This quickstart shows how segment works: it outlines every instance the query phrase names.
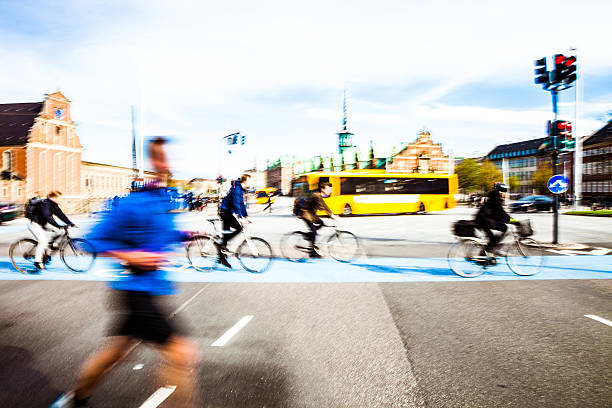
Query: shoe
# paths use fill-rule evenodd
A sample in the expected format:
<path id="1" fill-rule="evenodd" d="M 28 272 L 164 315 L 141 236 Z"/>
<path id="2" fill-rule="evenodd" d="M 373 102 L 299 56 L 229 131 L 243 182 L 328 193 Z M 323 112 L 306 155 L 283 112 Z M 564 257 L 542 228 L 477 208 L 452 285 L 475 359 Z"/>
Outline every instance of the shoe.
<path id="1" fill-rule="evenodd" d="M 313 250 L 313 251 L 310 252 L 309 257 L 312 259 L 318 258 L 322 258 L 322 256 L 317 252 Z"/>
<path id="2" fill-rule="evenodd" d="M 51 261 L 52 260 L 51 256 L 45 255 L 43 258 L 43 263 L 44 265 L 48 265 Z"/>
<path id="3" fill-rule="evenodd" d="M 83 408 L 92 407 L 88 403 L 88 399 L 80 400 L 75 400 L 74 393 L 70 392 L 66 393 L 60 395 L 48 408 Z"/>
<path id="4" fill-rule="evenodd" d="M 219 257 L 217 261 L 217 263 L 221 264 L 231 269 L 232 267 L 230 263 L 229 263 L 225 257 Z"/>
<path id="5" fill-rule="evenodd" d="M 34 265 L 37 270 L 37 272 L 41 270 L 44 270 L 45 268 L 44 264 L 40 262 L 34 262 Z"/>

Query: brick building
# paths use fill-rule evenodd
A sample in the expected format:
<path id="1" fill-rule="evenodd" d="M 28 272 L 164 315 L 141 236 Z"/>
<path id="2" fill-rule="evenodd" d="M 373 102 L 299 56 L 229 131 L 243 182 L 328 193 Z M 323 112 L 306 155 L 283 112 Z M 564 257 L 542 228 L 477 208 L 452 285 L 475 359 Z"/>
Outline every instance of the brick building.
<path id="1" fill-rule="evenodd" d="M 393 155 L 391 162 L 387 164 L 386 168 L 387 172 L 429 173 L 448 173 L 450 164 L 449 156 L 445 155 L 440 144 L 433 143 L 431 135 L 428 131 L 424 130 L 419 132 L 416 141 L 407 145 L 399 152 Z"/>
<path id="2" fill-rule="evenodd" d="M 0 185 L 0 201 L 15 202 L 22 203 L 37 192 L 44 195 L 53 190 L 60 190 L 67 201 L 75 202 L 85 199 L 105 198 L 124 193 L 130 184 L 134 171 L 130 168 L 81 161 L 84 150 L 76 131 L 77 125 L 71 118 L 70 102 L 60 91 L 46 95 L 42 102 L 0 104 L 0 153 L 2 160 L 2 169 Z M 152 179 L 155 174 L 147 172 L 144 179 Z"/>

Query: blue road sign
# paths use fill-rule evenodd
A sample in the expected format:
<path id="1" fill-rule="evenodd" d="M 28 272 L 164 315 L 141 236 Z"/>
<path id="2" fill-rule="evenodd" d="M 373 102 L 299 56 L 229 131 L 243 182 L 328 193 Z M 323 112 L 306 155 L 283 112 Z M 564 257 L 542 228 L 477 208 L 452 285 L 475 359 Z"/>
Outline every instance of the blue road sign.
<path id="1" fill-rule="evenodd" d="M 549 179 L 548 184 L 548 189 L 554 194 L 560 194 L 566 192 L 568 188 L 569 184 L 567 177 L 563 175 L 555 175 Z"/>

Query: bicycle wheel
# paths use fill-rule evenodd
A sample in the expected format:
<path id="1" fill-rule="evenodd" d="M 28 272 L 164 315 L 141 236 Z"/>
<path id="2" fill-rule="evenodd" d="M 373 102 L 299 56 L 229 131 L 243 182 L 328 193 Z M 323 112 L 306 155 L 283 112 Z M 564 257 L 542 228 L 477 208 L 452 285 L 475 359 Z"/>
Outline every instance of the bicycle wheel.
<path id="1" fill-rule="evenodd" d="M 520 238 L 519 240 L 512 243 L 507 246 L 506 260 L 509 268 L 515 273 L 522 276 L 528 276 L 533 275 L 541 269 L 543 262 L 543 252 L 538 242 L 530 238 Z"/>
<path id="2" fill-rule="evenodd" d="M 484 246 L 477 241 L 471 239 L 468 239 L 457 242 L 451 246 L 447 257 L 448 259 L 450 269 L 459 276 L 466 277 L 475 277 L 481 275 L 484 271 L 487 265 L 486 260 L 486 256 Z"/>
<path id="3" fill-rule="evenodd" d="M 242 242 L 235 252 L 236 257 L 244 269 L 252 273 L 261 273 L 268 269 L 272 259 L 272 253 L 271 246 L 263 239 L 255 237 L 251 237 Z"/>
<path id="4" fill-rule="evenodd" d="M 327 239 L 328 251 L 331 257 L 340 262 L 349 262 L 355 259 L 360 248 L 359 240 L 353 233 L 346 231 L 337 231 Z"/>
<path id="5" fill-rule="evenodd" d="M 311 243 L 306 236 L 307 233 L 300 231 L 295 231 L 284 235 L 281 239 L 280 244 L 281 253 L 283 257 L 291 261 L 298 262 L 304 261 L 309 255 Z"/>
<path id="6" fill-rule="evenodd" d="M 68 268 L 74 272 L 85 272 L 89 270 L 96 258 L 97 254 L 92 244 L 87 240 L 78 238 L 74 238 L 69 240 L 65 246 L 61 248 L 60 253 L 61 260 Z"/>
<path id="7" fill-rule="evenodd" d="M 218 251 L 214 244 L 214 240 L 207 236 L 193 236 L 188 242 L 186 248 L 186 256 L 191 266 L 195 269 L 202 272 L 207 272 L 213 269 L 219 256 Z"/>
<path id="8" fill-rule="evenodd" d="M 12 244 L 9 251 L 11 262 L 17 270 L 25 274 L 38 271 L 34 264 L 35 252 L 37 244 L 37 241 L 30 239 L 21 239 Z"/>

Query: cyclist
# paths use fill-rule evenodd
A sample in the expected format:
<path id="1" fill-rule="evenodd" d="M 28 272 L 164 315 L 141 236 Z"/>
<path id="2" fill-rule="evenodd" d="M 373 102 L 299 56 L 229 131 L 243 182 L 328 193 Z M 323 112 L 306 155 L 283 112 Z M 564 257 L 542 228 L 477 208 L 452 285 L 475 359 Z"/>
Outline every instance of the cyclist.
<path id="1" fill-rule="evenodd" d="M 218 263 L 230 268 L 231 267 L 223 251 L 227 251 L 227 243 L 242 231 L 242 226 L 238 218 L 242 218 L 246 219 L 248 216 L 245 203 L 245 191 L 243 183 L 246 185 L 247 180 L 249 176 L 245 174 L 238 179 L 232 182 L 232 187 L 226 196 L 222 201 L 220 208 L 220 214 L 223 224 L 223 231 L 231 231 L 223 234 L 222 244 L 217 244 L 218 258 Z"/>
<path id="2" fill-rule="evenodd" d="M 324 224 L 321 218 L 317 215 L 317 211 L 324 211 L 333 219 L 337 219 L 323 199 L 330 196 L 332 191 L 332 185 L 328 182 L 324 182 L 319 185 L 319 189 L 311 193 L 302 207 L 299 216 L 306 224 L 311 233 L 307 234 L 310 241 L 310 258 L 321 258 L 321 256 L 316 250 L 316 240 L 317 232 Z"/>
<path id="3" fill-rule="evenodd" d="M 476 223 L 486 234 L 489 240 L 485 248 L 486 251 L 499 255 L 496 248 L 503 238 L 507 230 L 506 224 L 513 220 L 504 209 L 503 206 L 505 197 L 508 190 L 508 186 L 497 181 L 488 195 L 487 199 L 480 208 L 475 218 Z M 493 230 L 501 232 L 499 235 L 493 233 Z"/>
<path id="4" fill-rule="evenodd" d="M 152 166 L 160 177 L 158 182 L 147 185 L 139 191 L 134 191 L 120 201 L 115 211 L 106 213 L 102 221 L 94 227 L 89 237 L 99 251 L 104 252 L 127 265 L 127 271 L 116 281 L 110 283 L 113 308 L 117 311 L 118 320 L 112 325 L 105 345 L 92 355 L 82 367 L 73 390 L 63 395 L 52 404 L 51 408 L 87 406 L 87 401 L 95 386 L 99 384 L 103 377 L 138 344 L 143 341 L 153 345 L 165 361 L 161 375 L 163 383 L 177 386 L 169 403 L 182 407 L 196 407 L 199 389 L 196 385 L 196 371 L 199 359 L 199 349 L 177 322 L 170 319 L 163 302 L 167 295 L 175 292 L 174 286 L 160 268 L 166 260 L 166 254 L 172 244 L 188 238 L 188 234 L 182 233 L 175 229 L 171 207 L 165 187 L 169 169 L 163 146 L 166 141 L 162 138 L 156 138 L 149 145 L 148 150 Z"/>
<path id="5" fill-rule="evenodd" d="M 36 238 L 37 242 L 34 265 L 39 270 L 44 269 L 44 257 L 45 251 L 48 245 L 53 246 L 54 241 L 61 235 L 60 229 L 64 228 L 58 224 L 54 218 L 56 216 L 67 226 L 75 226 L 63 212 L 56 201 L 62 193 L 58 191 L 53 191 L 48 194 L 46 199 L 41 199 L 33 201 L 34 209 L 32 212 L 28 228 Z"/>

